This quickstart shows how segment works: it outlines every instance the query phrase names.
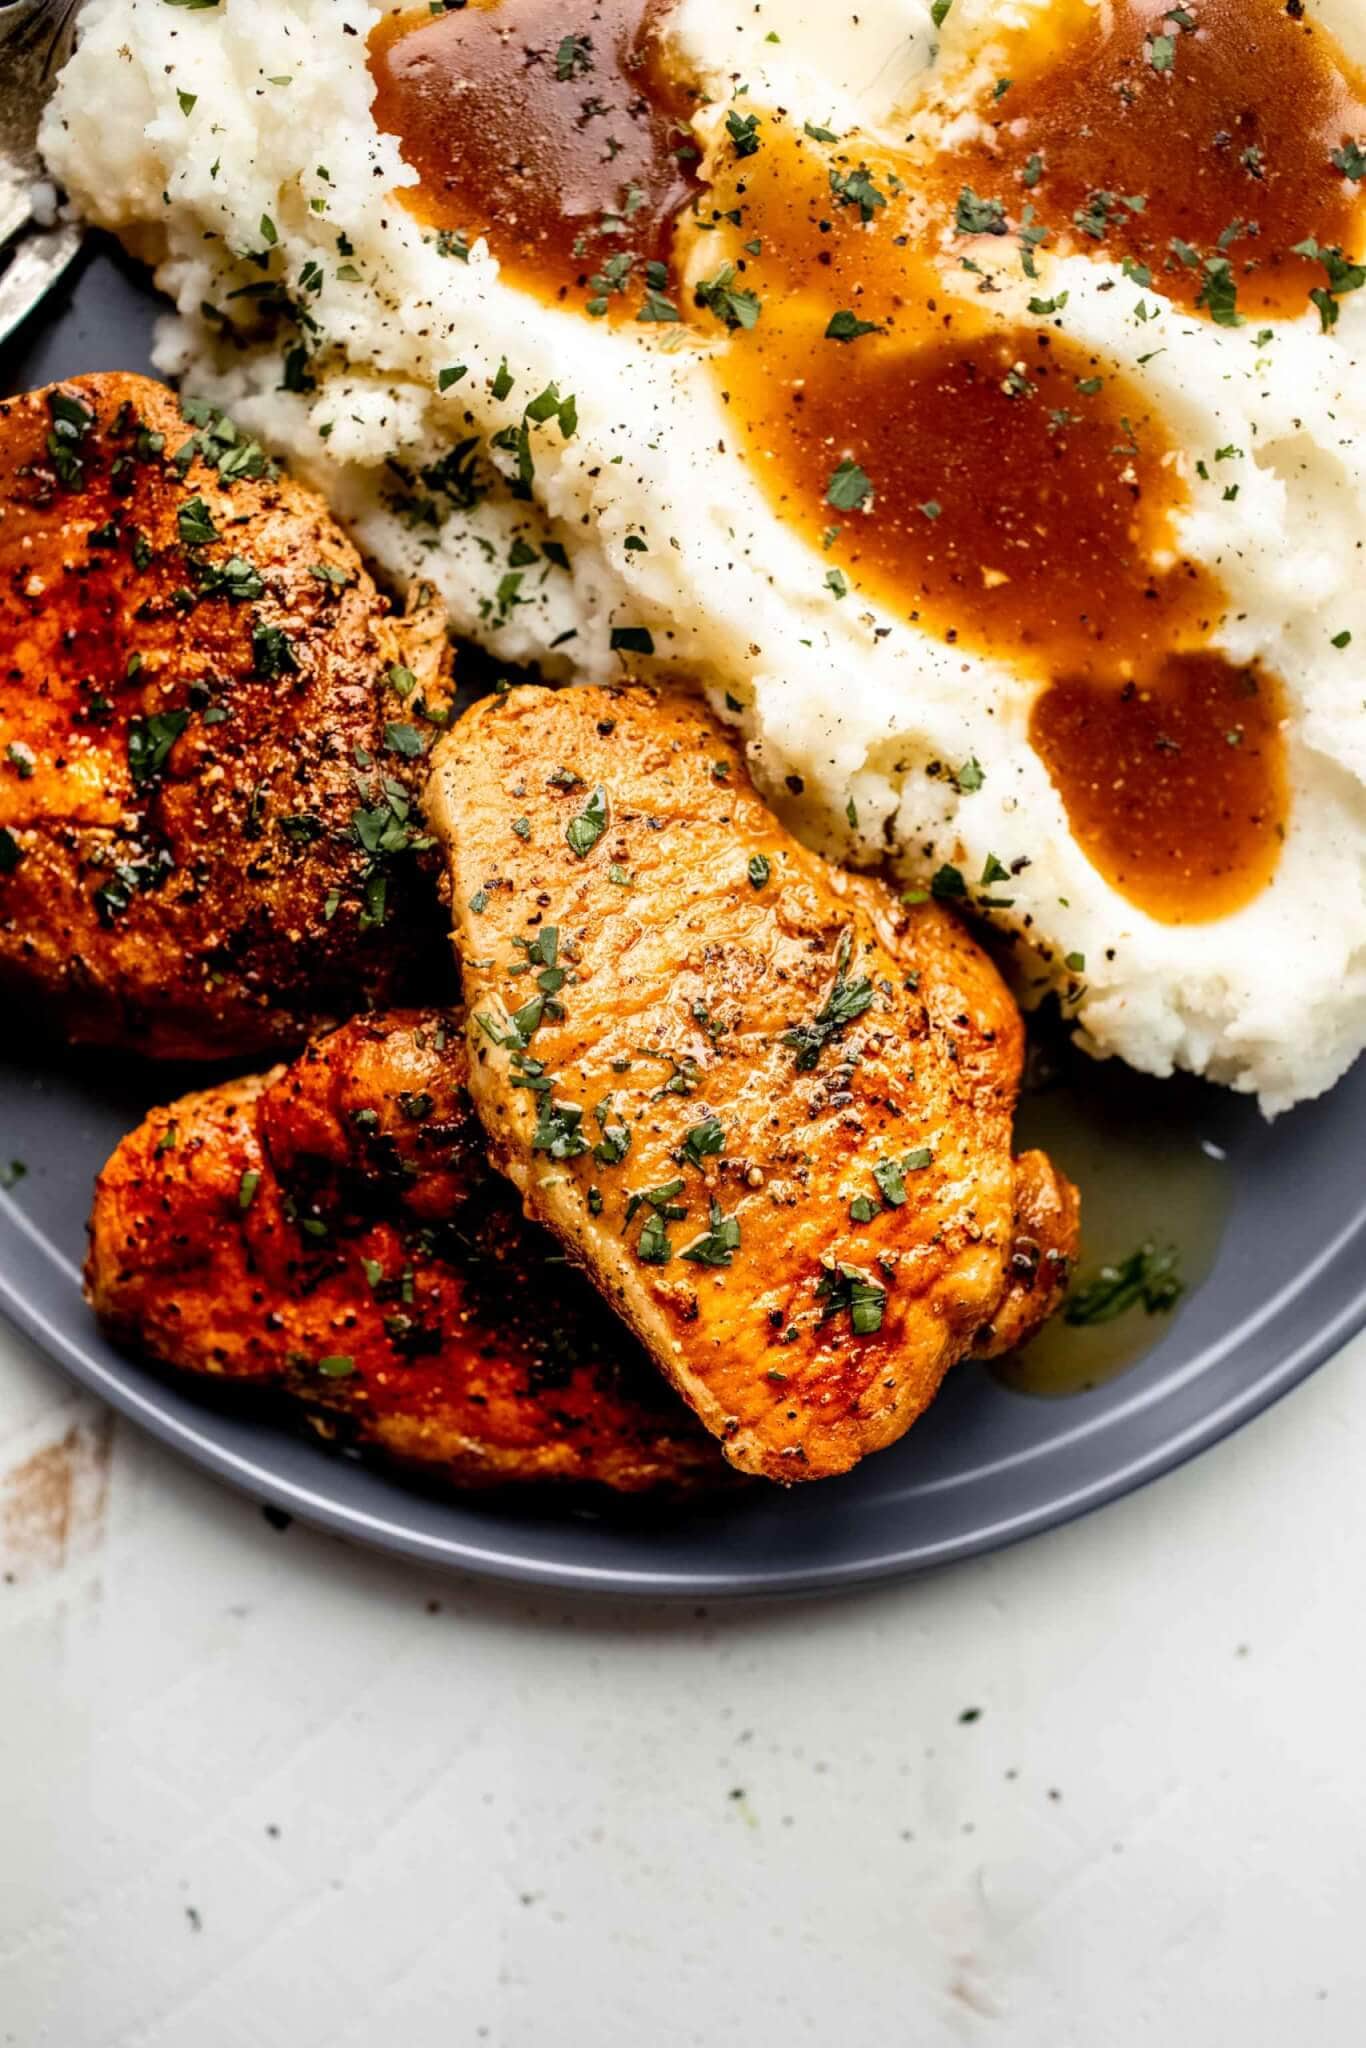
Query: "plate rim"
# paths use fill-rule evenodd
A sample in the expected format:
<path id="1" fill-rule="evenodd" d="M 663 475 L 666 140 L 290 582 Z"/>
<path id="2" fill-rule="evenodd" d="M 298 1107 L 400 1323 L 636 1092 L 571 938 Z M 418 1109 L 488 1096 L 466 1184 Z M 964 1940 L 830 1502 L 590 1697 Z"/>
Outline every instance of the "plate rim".
<path id="1" fill-rule="evenodd" d="M 203 1428 L 186 1421 L 163 1398 L 171 1393 L 152 1370 L 129 1357 L 108 1366 L 91 1346 L 68 1335 L 0 1264 L 0 1313 L 58 1367 L 138 1427 L 228 1487 L 341 1540 L 463 1576 L 511 1586 L 603 1598 L 743 1600 L 809 1597 L 907 1578 L 1006 1549 L 1051 1529 L 1065 1527 L 1175 1471 L 1268 1410 L 1339 1353 L 1366 1325 L 1366 1259 L 1360 1259 L 1361 1278 L 1332 1317 L 1315 1323 L 1297 1343 L 1274 1345 L 1270 1364 L 1215 1407 L 1148 1450 L 1067 1493 L 971 1531 L 866 1557 L 777 1569 L 595 1565 L 535 1555 L 524 1533 L 517 1548 L 482 1546 L 462 1537 L 441 1538 L 346 1502 L 326 1481 L 333 1460 L 317 1445 L 320 1486 L 310 1488 L 230 1448 L 212 1432 L 213 1410 L 205 1406 Z M 68 1282 L 80 1286 L 80 1274 L 7 1195 L 0 1195 L 0 1242 L 14 1234 L 24 1237 Z M 1273 1300 L 1255 1331 L 1259 1340 L 1299 1313 L 1310 1289 L 1301 1285 Z M 1366 1248 L 1366 1208 L 1325 1256 L 1325 1271 L 1350 1267 L 1353 1251 Z M 90 1338 L 100 1334 L 91 1314 Z"/>

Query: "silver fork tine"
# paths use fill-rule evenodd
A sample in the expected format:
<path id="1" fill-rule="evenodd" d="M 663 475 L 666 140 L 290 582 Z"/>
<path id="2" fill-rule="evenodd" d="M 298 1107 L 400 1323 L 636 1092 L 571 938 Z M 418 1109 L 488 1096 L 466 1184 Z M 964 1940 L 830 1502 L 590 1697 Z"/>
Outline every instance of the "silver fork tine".
<path id="1" fill-rule="evenodd" d="M 31 211 L 28 191 L 7 179 L 0 179 L 0 246 L 6 244 L 29 219 Z"/>
<path id="2" fill-rule="evenodd" d="M 64 273 L 78 252 L 82 238 L 81 230 L 75 225 L 65 225 L 54 230 L 30 237 L 19 246 L 8 268 L 0 278 L 0 347 L 7 340 Z"/>
<path id="3" fill-rule="evenodd" d="M 44 172 L 37 150 L 38 124 L 56 72 L 69 53 L 81 0 L 16 0 L 0 8 L 0 253 L 31 219 L 30 190 Z M 13 332 L 69 265 L 80 243 L 80 230 L 73 226 L 61 226 L 49 232 L 32 234 L 15 247 L 7 268 L 0 272 L 0 345 Z"/>

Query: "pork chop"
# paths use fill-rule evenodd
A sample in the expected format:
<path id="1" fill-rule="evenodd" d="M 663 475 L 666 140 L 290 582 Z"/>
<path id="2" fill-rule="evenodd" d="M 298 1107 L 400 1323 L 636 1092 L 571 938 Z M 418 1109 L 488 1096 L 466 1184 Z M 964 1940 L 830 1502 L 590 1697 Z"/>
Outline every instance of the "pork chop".
<path id="1" fill-rule="evenodd" d="M 205 1058 L 293 1046 L 318 1022 L 394 998 L 436 957 L 434 897 L 414 865 L 425 838 L 415 800 L 427 747 L 448 700 L 445 621 L 429 601 L 397 621 L 319 498 L 287 479 L 232 422 L 141 377 L 114 373 L 76 379 L 0 403 L 0 986 L 16 1016 L 80 1039 L 171 1057 Z"/>
<path id="2" fill-rule="evenodd" d="M 715 1447 L 583 1279 L 566 1267 L 553 1239 L 523 1222 L 508 1184 L 490 1173 L 468 1096 L 462 1021 L 440 1012 L 399 1012 L 355 1021 L 314 1042 L 290 1067 L 188 1096 L 151 1114 L 118 1148 L 97 1181 L 86 1276 L 88 1297 L 116 1342 L 229 1394 L 263 1396 L 306 1417 L 326 1436 L 382 1455 L 433 1481 L 462 1488 L 558 1483 L 629 1493 L 679 1493 L 720 1484 L 727 1470 Z"/>
<path id="3" fill-rule="evenodd" d="M 753 791 L 739 738 L 688 697 L 634 688 L 522 689 L 476 704 L 437 748 L 426 807 L 448 853 L 456 944 L 465 982 L 473 1094 L 495 1162 L 611 1301 L 738 1468 L 784 1482 L 833 1475 L 899 1438 L 925 1409 L 956 1359 L 1024 1338 L 1059 1301 L 1076 1235 L 1076 1195 L 1040 1155 L 1017 1162 L 1010 1141 L 1024 1047 L 1020 1013 L 987 956 L 937 904 L 907 909 L 881 883 L 847 876 L 793 841 Z"/>

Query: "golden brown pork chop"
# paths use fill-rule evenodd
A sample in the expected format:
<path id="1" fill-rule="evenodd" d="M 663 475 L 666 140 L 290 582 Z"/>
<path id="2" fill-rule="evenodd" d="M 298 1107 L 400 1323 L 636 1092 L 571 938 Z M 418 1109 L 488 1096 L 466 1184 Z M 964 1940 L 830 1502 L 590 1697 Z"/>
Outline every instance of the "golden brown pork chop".
<path id="1" fill-rule="evenodd" d="M 342 1026 L 274 1075 L 208 1089 L 155 1112 L 119 1146 L 97 1182 L 87 1273 L 88 1296 L 115 1340 L 179 1371 L 286 1400 L 324 1430 L 457 1487 L 572 1481 L 633 1494 L 717 1485 L 727 1470 L 713 1445 L 586 1283 L 566 1267 L 554 1240 L 524 1223 L 508 1184 L 490 1173 L 465 1086 L 467 1067 L 461 1020 L 436 1012 L 396 1012 Z"/>
<path id="2" fill-rule="evenodd" d="M 835 1475 L 899 1437 L 924 1409 L 957 1358 L 1026 1336 L 1059 1300 L 1076 1231 L 1075 1195 L 1040 1156 L 1014 1161 L 1010 1134 L 1023 1054 L 1020 1016 L 992 965 L 950 917 L 931 904 L 909 915 L 881 884 L 845 876 L 795 843 L 754 794 L 737 737 L 688 698 L 635 689 L 521 689 L 475 706 L 438 748 L 426 804 L 449 853 L 457 946 L 466 982 L 474 1096 L 498 1165 L 585 1267 L 739 1468 L 783 1481 Z"/>
<path id="3" fill-rule="evenodd" d="M 209 1057 L 298 1043 L 313 1023 L 389 998 L 433 939 L 428 892 L 414 880 L 412 848 L 422 835 L 413 797 L 422 751 L 446 696 L 444 627 L 427 609 L 409 623 L 397 622 L 318 498 L 277 474 L 260 449 L 209 408 L 186 406 L 151 380 L 115 373 L 81 378 L 0 403 L 0 992 L 74 1037 L 173 1057 Z"/>

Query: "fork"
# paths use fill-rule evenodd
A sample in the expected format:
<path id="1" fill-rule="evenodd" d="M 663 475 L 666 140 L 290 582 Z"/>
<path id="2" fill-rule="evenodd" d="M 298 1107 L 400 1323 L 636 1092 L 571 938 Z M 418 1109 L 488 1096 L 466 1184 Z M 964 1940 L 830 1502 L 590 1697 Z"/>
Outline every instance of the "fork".
<path id="1" fill-rule="evenodd" d="M 0 263 L 6 264 L 0 276 L 0 345 L 18 327 L 72 262 L 81 243 L 81 228 L 71 223 L 44 230 L 33 221 L 33 188 L 47 176 L 36 146 L 40 119 L 56 75 L 70 52 L 82 0 L 0 0 Z"/>

